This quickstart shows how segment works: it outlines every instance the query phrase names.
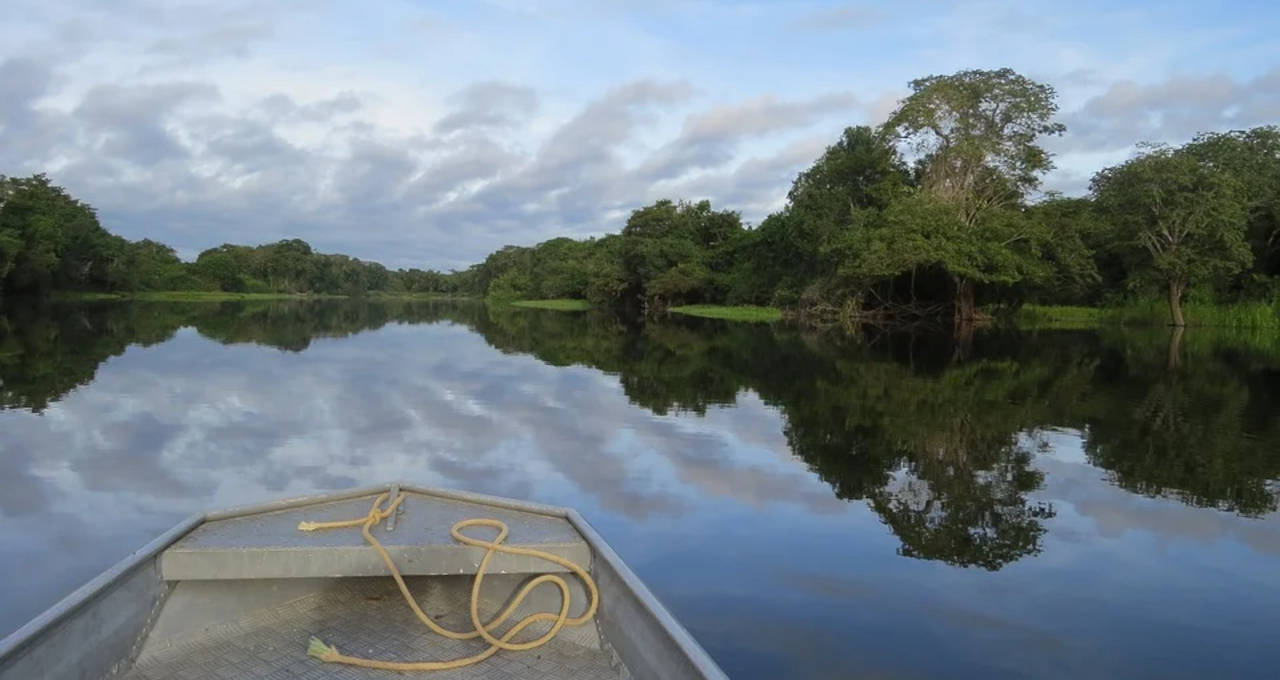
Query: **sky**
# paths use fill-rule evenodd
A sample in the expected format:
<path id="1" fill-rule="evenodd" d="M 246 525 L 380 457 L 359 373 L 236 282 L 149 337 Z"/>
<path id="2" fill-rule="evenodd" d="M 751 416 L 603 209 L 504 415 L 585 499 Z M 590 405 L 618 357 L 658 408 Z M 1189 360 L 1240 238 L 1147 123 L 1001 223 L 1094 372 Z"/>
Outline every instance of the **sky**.
<path id="1" fill-rule="evenodd" d="M 397 267 L 464 268 L 505 244 L 529 245 L 558 236 L 584 237 L 620 231 L 630 211 L 658 199 L 711 200 L 716 208 L 736 210 L 752 225 L 783 206 L 789 185 L 848 125 L 882 123 L 918 76 L 1007 67 L 1056 88 L 1065 135 L 1046 140 L 1058 167 L 1045 178 L 1044 189 L 1082 195 L 1093 172 L 1131 157 L 1139 140 L 1180 144 L 1197 133 L 1280 123 L 1280 5 L 1264 2 L 849 2 L 476 0 L 468 2 L 328 1 L 7 0 L 0 28 L 0 175 L 44 173 L 98 210 L 105 227 L 130 239 L 151 238 L 170 244 L 186 259 L 223 242 L 254 244 L 301 237 L 323 252 L 341 252 Z"/>

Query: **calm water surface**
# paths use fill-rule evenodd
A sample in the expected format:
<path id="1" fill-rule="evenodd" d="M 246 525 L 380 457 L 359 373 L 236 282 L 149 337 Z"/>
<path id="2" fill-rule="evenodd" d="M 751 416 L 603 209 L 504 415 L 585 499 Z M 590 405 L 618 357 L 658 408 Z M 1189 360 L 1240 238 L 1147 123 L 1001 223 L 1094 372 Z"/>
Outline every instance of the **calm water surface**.
<path id="1" fill-rule="evenodd" d="M 1274 677 L 1280 665 L 1280 483 L 1280 348 L 1273 338 L 1208 333 L 986 332 L 960 347 L 946 337 L 804 333 L 787 327 L 676 320 L 639 326 L 602 316 L 436 303 L 101 303 L 10 311 L 0 321 L 0 635 L 11 630 L 190 512 L 399 478 L 578 507 L 734 678 Z"/>

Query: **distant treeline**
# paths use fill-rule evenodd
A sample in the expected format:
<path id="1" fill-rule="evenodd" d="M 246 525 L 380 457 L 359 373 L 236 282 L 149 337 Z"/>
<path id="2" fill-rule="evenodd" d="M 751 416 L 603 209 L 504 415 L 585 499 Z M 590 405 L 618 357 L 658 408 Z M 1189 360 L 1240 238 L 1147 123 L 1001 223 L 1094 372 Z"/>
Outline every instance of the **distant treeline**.
<path id="1" fill-rule="evenodd" d="M 341 255 L 317 254 L 300 239 L 257 247 L 225 245 L 202 252 L 194 263 L 183 263 L 168 246 L 148 240 L 128 242 L 101 229 L 91 209 L 42 177 L 0 180 L 0 293 L 76 290 L 204 290 L 354 294 L 372 291 L 459 293 L 499 299 L 582 298 L 598 304 L 655 311 L 682 304 L 773 305 L 816 320 L 952 316 L 963 324 L 983 315 L 980 309 L 1012 309 L 1026 302 L 1096 306 L 1158 295 L 1167 301 L 1173 323 L 1183 325 L 1182 305 L 1189 295 L 1202 302 L 1274 301 L 1280 296 L 1280 127 L 1201 134 L 1180 148 L 1144 145 L 1138 157 L 1095 174 L 1087 197 L 1036 196 L 1042 178 L 1054 165 L 1039 141 L 1061 132 L 1054 89 L 1005 69 L 921 78 L 883 126 L 850 128 L 793 182 L 785 207 L 751 228 L 732 210 L 714 210 L 709 202 L 660 201 L 633 212 L 619 234 L 583 240 L 556 238 L 531 247 L 506 246 L 465 271 L 396 270 Z"/>
<path id="2" fill-rule="evenodd" d="M 337 254 L 316 253 L 305 241 L 294 239 L 261 246 L 223 245 L 203 251 L 194 262 L 183 262 L 170 246 L 148 239 L 130 241 L 109 232 L 99 224 L 95 211 L 41 174 L 25 178 L 0 178 L 0 297 L 25 294 L 44 295 L 52 291 L 117 292 L 199 290 L 238 292 L 361 295 L 369 292 L 456 293 L 468 277 L 418 269 L 390 270 L 380 264 Z"/>

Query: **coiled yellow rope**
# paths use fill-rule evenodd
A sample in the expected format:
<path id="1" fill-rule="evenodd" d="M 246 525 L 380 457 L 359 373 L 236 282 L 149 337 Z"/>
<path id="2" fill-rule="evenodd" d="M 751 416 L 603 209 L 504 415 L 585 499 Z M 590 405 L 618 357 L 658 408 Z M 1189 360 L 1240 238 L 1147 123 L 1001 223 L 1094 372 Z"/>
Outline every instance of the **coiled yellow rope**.
<path id="1" fill-rule="evenodd" d="M 507 525 L 499 520 L 478 518 L 459 521 L 450 530 L 452 536 L 461 543 L 487 549 L 475 573 L 470 600 L 470 615 L 474 629 L 466 632 L 451 631 L 443 627 L 422 611 L 388 552 L 369 530 L 395 512 L 406 496 L 400 493 L 385 510 L 380 508 L 388 498 L 390 492 L 379 495 L 366 517 L 350 520 L 327 522 L 301 522 L 297 529 L 305 531 L 361 526 L 364 539 L 375 549 L 387 566 L 405 600 L 421 622 L 436 633 L 454 640 L 482 638 L 491 645 L 483 651 L 471 656 L 445 661 L 393 662 L 344 655 L 315 637 L 310 640 L 308 654 L 326 662 L 397 671 L 421 671 L 454 669 L 478 663 L 501 650 L 529 650 L 547 643 L 566 625 L 577 626 L 592 620 L 598 605 L 599 597 L 597 586 L 585 569 L 571 561 L 541 550 L 502 545 L 509 532 Z M 571 599 L 568 582 L 558 574 L 543 574 L 529 581 L 504 610 L 486 624 L 481 622 L 479 612 L 481 585 L 490 560 L 498 552 L 536 557 L 567 568 L 581 580 L 590 594 L 590 605 L 581 616 L 569 617 Z M 495 636 L 496 629 L 513 613 L 531 590 L 543 583 L 553 583 L 561 590 L 562 604 L 559 613 L 543 612 L 532 614 L 519 621 L 500 637 Z M 555 621 L 549 631 L 534 640 L 521 643 L 509 642 L 528 626 L 541 621 Z M 498 536 L 490 542 L 466 536 L 460 531 L 470 526 L 487 526 L 499 529 Z"/>

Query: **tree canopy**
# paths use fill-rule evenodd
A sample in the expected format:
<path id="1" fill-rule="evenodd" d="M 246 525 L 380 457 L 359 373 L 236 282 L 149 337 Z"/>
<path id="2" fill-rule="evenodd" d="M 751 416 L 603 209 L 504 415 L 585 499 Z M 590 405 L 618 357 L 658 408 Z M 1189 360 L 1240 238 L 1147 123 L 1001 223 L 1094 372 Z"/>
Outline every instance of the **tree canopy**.
<path id="1" fill-rule="evenodd" d="M 885 123 L 885 128 L 914 153 L 921 199 L 871 235 L 883 250 L 926 244 L 925 262 L 907 260 L 913 270 L 921 264 L 939 267 L 951 277 L 954 287 L 956 320 L 966 323 L 976 317 L 975 286 L 979 283 L 1013 283 L 1034 274 L 1044 233 L 1018 209 L 1028 193 L 1039 186 L 1043 174 L 1053 167 L 1049 154 L 1037 144 L 1042 136 L 1063 133 L 1065 126 L 1052 120 L 1057 110 L 1055 89 L 1023 77 L 1008 68 L 994 71 L 969 70 L 946 76 L 932 76 L 911 81 L 911 93 Z M 895 236 L 903 227 L 915 233 L 910 245 L 898 246 Z"/>
<path id="2" fill-rule="evenodd" d="M 1111 217 L 1118 243 L 1135 257 L 1135 274 L 1149 276 L 1167 286 L 1172 322 L 1177 326 L 1186 325 L 1180 305 L 1188 285 L 1209 281 L 1238 273 L 1252 263 L 1253 256 L 1246 239 L 1247 206 L 1238 181 L 1184 149 L 1155 148 L 1130 161 L 1098 173 L 1090 185 L 1099 205 Z"/>

